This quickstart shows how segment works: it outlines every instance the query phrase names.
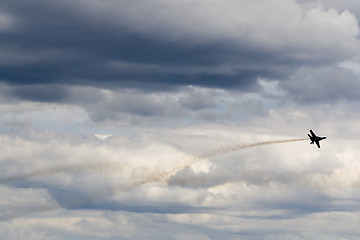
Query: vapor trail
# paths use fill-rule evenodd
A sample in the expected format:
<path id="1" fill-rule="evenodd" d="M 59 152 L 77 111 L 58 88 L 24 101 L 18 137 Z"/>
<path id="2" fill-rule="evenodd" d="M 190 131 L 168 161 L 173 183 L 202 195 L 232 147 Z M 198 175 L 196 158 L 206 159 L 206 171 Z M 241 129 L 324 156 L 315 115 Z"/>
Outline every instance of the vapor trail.
<path id="1" fill-rule="evenodd" d="M 203 153 L 190 159 L 184 163 L 173 168 L 167 171 L 154 173 L 144 178 L 132 183 L 125 186 L 120 187 L 117 192 L 119 191 L 129 190 L 138 186 L 149 183 L 154 182 L 158 182 L 162 183 L 167 184 L 169 178 L 175 174 L 179 171 L 185 168 L 190 166 L 195 163 L 205 159 L 223 155 L 227 153 L 249 148 L 265 145 L 269 145 L 276 144 L 294 142 L 308 140 L 308 138 L 300 138 L 302 139 L 297 139 L 277 140 L 260 142 L 247 144 L 239 144 L 221 147 Z"/>
<path id="2" fill-rule="evenodd" d="M 199 156 L 193 158 L 181 165 L 175 168 L 168 172 L 166 178 L 169 178 L 170 176 L 183 169 L 190 166 L 195 163 L 207 158 L 211 158 L 213 157 L 220 156 L 227 153 L 249 148 L 265 145 L 269 145 L 276 144 L 294 142 L 307 140 L 309 138 L 303 138 L 301 139 L 297 139 L 279 140 L 260 142 L 256 143 L 244 144 L 239 144 L 233 145 L 217 148 L 199 155 Z"/>
<path id="3" fill-rule="evenodd" d="M 20 180 L 29 179 L 27 178 L 37 177 L 59 173 L 74 172 L 78 172 L 90 170 L 101 171 L 99 172 L 106 171 L 118 171 L 122 170 L 124 166 L 114 162 L 95 162 L 97 163 L 77 164 L 65 166 L 61 166 L 49 168 L 46 168 L 21 174 L 10 177 L 0 180 L 0 184 L 5 184 Z"/>
<path id="4" fill-rule="evenodd" d="M 202 154 L 197 158 L 209 158 L 222 155 L 227 153 L 239 150 L 258 146 L 267 145 L 277 144 L 284 143 L 301 141 L 308 140 L 308 138 L 303 138 L 299 139 L 295 139 L 281 140 L 277 140 L 261 142 L 256 143 L 244 144 L 240 144 L 227 146 L 215 149 L 211 151 Z"/>

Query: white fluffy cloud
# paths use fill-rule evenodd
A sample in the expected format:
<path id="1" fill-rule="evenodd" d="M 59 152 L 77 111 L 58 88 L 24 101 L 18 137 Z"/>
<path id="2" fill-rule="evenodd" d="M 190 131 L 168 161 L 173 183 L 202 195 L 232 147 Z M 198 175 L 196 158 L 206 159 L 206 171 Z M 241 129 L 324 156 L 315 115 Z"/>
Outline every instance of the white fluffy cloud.
<path id="1" fill-rule="evenodd" d="M 315 218 L 324 223 L 335 224 L 326 217 L 330 214 L 339 219 L 345 216 L 356 217 L 351 209 L 357 206 L 359 182 L 356 160 L 358 143 L 342 135 L 341 131 L 332 133 L 319 150 L 305 142 L 291 143 L 257 147 L 201 160 L 194 157 L 224 146 L 286 138 L 305 137 L 307 121 L 293 126 L 286 123 L 291 110 L 279 111 L 265 120 L 271 129 L 261 122 L 242 127 L 211 125 L 201 125 L 170 130 L 166 128 L 128 135 L 109 136 L 103 140 L 96 137 L 33 131 L 19 135 L 1 135 L 1 167 L 4 171 L 2 191 L 7 197 L 0 207 L 6 210 L 1 217 L 0 232 L 2 237 L 14 239 L 22 233 L 40 237 L 60 237 L 66 235 L 81 238 L 92 237 L 98 239 L 117 237 L 133 239 L 147 235 L 153 238 L 163 235 L 163 239 L 181 239 L 188 235 L 212 239 L 219 239 L 235 232 L 246 239 L 246 236 L 258 237 L 280 230 L 277 226 L 283 226 L 280 233 L 271 237 L 285 239 L 287 235 L 296 238 L 296 232 L 308 229 L 305 237 L 326 237 L 335 238 L 347 231 L 345 226 L 332 233 L 322 234 L 317 233 L 322 224 L 307 226 L 305 222 Z M 189 160 L 196 163 L 188 168 L 182 169 Z M 352 232 L 356 234 L 356 226 L 348 222 Z M 168 183 L 164 182 L 169 174 L 175 174 Z M 267 224 L 262 227 L 257 226 L 259 219 Z M 168 232 L 162 232 L 163 226 L 171 226 Z M 284 137 L 283 132 L 293 132 L 292 136 Z M 284 218 L 288 224 L 282 225 Z M 325 130 L 316 133 L 321 135 Z"/>

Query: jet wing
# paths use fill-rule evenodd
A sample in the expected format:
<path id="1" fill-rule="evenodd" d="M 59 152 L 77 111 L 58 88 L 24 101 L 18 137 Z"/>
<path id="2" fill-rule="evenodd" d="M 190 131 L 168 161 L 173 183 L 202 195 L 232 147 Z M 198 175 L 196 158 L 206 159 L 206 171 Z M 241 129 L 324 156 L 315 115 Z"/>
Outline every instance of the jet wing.
<path id="1" fill-rule="evenodd" d="M 319 141 L 315 141 L 317 146 L 319 147 L 317 148 L 320 148 L 320 144 Z"/>
<path id="2" fill-rule="evenodd" d="M 310 130 L 311 135 L 314 137 L 316 137 L 316 136 L 312 130 Z"/>

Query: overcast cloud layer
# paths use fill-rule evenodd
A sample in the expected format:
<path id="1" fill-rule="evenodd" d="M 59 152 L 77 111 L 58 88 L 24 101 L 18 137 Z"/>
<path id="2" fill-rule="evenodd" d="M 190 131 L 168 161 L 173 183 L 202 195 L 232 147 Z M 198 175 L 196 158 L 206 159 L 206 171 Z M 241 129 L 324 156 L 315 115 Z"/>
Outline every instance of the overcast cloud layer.
<path id="1" fill-rule="evenodd" d="M 2 171 L 0 182 L 0 239 L 244 239 L 359 239 L 360 168 L 359 161 L 360 57 L 359 1 L 256 0 L 73 0 L 53 1 L 43 0 L 23 1 L 3 0 L 0 5 L 0 167 Z M 327 137 L 319 149 L 303 141 L 245 148 L 234 152 L 226 152 L 227 147 L 277 140 L 306 138 L 309 129 Z"/>

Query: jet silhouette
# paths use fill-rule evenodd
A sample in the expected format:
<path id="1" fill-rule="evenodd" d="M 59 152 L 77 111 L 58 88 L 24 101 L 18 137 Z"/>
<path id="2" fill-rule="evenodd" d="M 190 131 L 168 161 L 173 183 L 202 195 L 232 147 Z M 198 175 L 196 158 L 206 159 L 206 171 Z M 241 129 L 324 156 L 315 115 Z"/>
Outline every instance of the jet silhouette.
<path id="1" fill-rule="evenodd" d="M 311 136 L 309 133 L 308 135 L 311 141 L 310 145 L 311 144 L 314 144 L 314 141 L 318 147 L 319 148 L 320 148 L 320 144 L 319 142 L 324 139 L 326 139 L 326 137 L 322 137 L 316 136 L 314 132 L 311 130 L 310 129 Z"/>

